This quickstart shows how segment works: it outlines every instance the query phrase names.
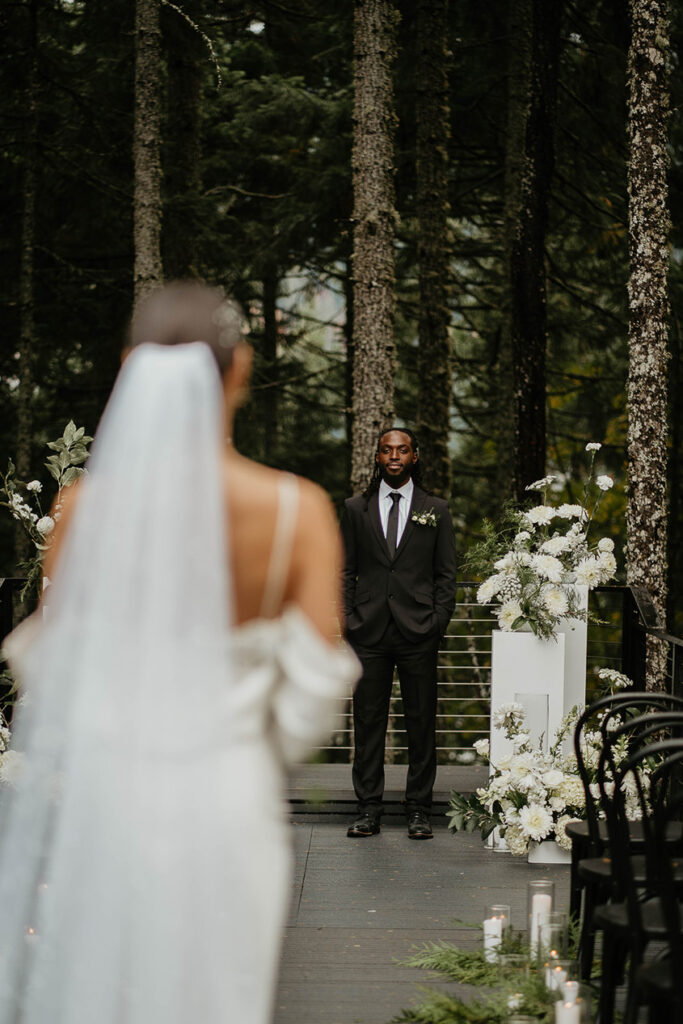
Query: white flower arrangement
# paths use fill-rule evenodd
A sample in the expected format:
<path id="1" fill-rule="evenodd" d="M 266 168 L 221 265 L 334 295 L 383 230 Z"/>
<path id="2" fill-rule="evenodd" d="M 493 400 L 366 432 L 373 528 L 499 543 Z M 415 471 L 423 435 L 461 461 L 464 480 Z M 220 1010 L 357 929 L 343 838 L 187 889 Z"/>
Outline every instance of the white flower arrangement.
<path id="1" fill-rule="evenodd" d="M 420 525 L 424 525 L 432 527 L 437 527 L 439 518 L 432 507 L 431 509 L 423 511 L 414 510 L 411 514 L 411 521 Z"/>
<path id="2" fill-rule="evenodd" d="M 65 428 L 61 437 L 47 445 L 53 454 L 48 455 L 45 466 L 58 485 L 54 515 L 44 514 L 39 495 L 43 489 L 42 483 L 36 478 L 24 484 L 16 478 L 16 468 L 10 459 L 6 474 L 0 473 L 0 505 L 9 509 L 11 515 L 27 533 L 35 549 L 34 557 L 21 568 L 28 579 L 20 597 L 38 584 L 41 577 L 41 558 L 47 546 L 47 540 L 60 516 L 62 489 L 74 483 L 85 471 L 84 465 L 89 455 L 88 446 L 93 439 L 85 434 L 85 427 L 77 428 L 71 420 Z"/>
<path id="3" fill-rule="evenodd" d="M 573 583 L 592 588 L 612 580 L 617 570 L 613 541 L 608 537 L 593 541 L 589 540 L 591 526 L 603 494 L 613 486 L 613 480 L 605 475 L 594 478 L 593 471 L 596 454 L 602 447 L 597 441 L 585 446 L 590 455 L 590 467 L 582 503 L 548 504 L 546 497 L 556 478 L 548 476 L 529 485 L 525 490 L 543 492 L 543 503 L 526 510 L 509 510 L 504 517 L 503 527 L 499 532 L 488 522 L 484 524 L 485 540 L 473 549 L 467 563 L 474 573 L 485 577 L 477 591 L 477 602 L 494 606 L 499 628 L 507 632 L 529 627 L 541 639 L 554 639 L 560 619 L 585 614 L 579 607 L 579 601 Z"/>
<path id="4" fill-rule="evenodd" d="M 585 818 L 585 792 L 578 772 L 575 754 L 564 753 L 565 741 L 582 709 L 577 706 L 565 717 L 548 752 L 533 749 L 525 725 L 525 713 L 521 704 L 511 703 L 499 707 L 492 715 L 492 725 L 503 730 L 513 746 L 513 752 L 499 759 L 490 776 L 487 785 L 466 796 L 452 792 L 448 814 L 450 830 L 480 831 L 485 840 L 496 827 L 514 856 L 526 856 L 531 843 L 553 838 L 562 849 L 571 850 L 571 842 L 564 828 L 569 821 Z M 598 797 L 595 775 L 601 751 L 601 735 L 599 731 L 588 731 L 583 734 L 583 756 Z M 635 780 L 629 774 L 622 785 L 629 820 L 639 820 L 641 809 Z M 619 672 L 607 668 L 598 670 L 598 675 L 611 692 L 632 684 L 631 679 Z M 473 744 L 478 756 L 489 764 L 489 740 L 481 738 Z M 627 753 L 626 742 L 615 745 L 615 760 L 618 765 Z M 647 774 L 652 768 L 646 766 L 643 777 L 647 786 Z"/>

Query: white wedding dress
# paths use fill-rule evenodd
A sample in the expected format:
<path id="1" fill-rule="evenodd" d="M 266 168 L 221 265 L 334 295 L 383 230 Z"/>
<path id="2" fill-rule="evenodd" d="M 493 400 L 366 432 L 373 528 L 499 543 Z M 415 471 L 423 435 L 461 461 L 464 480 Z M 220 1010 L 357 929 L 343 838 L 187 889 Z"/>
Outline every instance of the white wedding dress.
<path id="1" fill-rule="evenodd" d="M 231 594 L 224 533 L 225 499 L 219 483 L 221 385 L 207 348 L 198 343 L 170 350 L 146 344 L 127 360 L 98 433 L 92 463 L 60 561 L 45 619 L 33 617 L 8 639 L 7 652 L 26 692 L 13 735 L 26 763 L 17 786 L 5 793 L 0 822 L 0 1024 L 266 1024 L 271 1019 L 281 937 L 290 891 L 291 855 L 283 792 L 286 765 L 307 754 L 331 726 L 341 698 L 349 694 L 359 667 L 350 650 L 325 643 L 298 607 L 290 605 L 275 618 L 287 576 L 298 498 L 296 479 L 284 475 L 262 617 L 239 627 L 230 627 Z"/>

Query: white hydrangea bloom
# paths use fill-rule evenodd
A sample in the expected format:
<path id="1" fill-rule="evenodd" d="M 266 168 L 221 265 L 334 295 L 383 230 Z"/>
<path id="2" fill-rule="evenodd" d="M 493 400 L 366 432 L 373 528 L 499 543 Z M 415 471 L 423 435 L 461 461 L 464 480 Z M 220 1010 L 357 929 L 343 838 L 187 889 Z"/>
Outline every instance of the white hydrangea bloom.
<path id="1" fill-rule="evenodd" d="M 578 776 L 569 776 L 565 775 L 564 779 L 557 789 L 554 795 L 556 795 L 564 800 L 566 806 L 580 808 L 585 806 L 585 794 L 583 786 Z"/>
<path id="2" fill-rule="evenodd" d="M 545 607 L 549 613 L 555 616 L 562 616 L 566 614 L 568 610 L 568 601 L 567 596 L 564 590 L 557 586 L 545 586 L 542 591 L 542 599 Z"/>
<path id="3" fill-rule="evenodd" d="M 504 602 L 501 606 L 497 617 L 500 628 L 504 631 L 511 631 L 514 623 L 522 614 L 522 610 L 521 606 L 517 600 L 512 599 Z"/>
<path id="4" fill-rule="evenodd" d="M 596 478 L 596 484 L 601 490 L 605 491 L 610 490 L 613 486 L 614 482 L 612 478 L 607 475 L 601 475 Z"/>
<path id="5" fill-rule="evenodd" d="M 566 851 L 571 851 L 572 847 L 572 843 L 571 838 L 566 835 L 566 826 L 570 821 L 575 820 L 570 815 L 566 814 L 561 816 L 557 821 L 554 828 L 556 844 L 562 849 Z"/>
<path id="6" fill-rule="evenodd" d="M 519 814 L 519 821 L 522 832 L 526 837 L 535 841 L 541 841 L 547 837 L 553 828 L 553 821 L 552 816 L 547 808 L 539 804 L 530 804 L 520 809 Z"/>
<path id="7" fill-rule="evenodd" d="M 528 839 L 524 834 L 520 826 L 516 824 L 511 824 L 506 829 L 504 837 L 510 851 L 513 856 L 523 856 L 527 853 L 528 847 Z"/>
<path id="8" fill-rule="evenodd" d="M 555 796 L 551 796 L 548 802 L 551 809 L 554 813 L 558 813 L 564 811 L 566 808 L 566 803 L 561 797 Z"/>
<path id="9" fill-rule="evenodd" d="M 598 451 L 602 448 L 602 443 L 592 442 L 585 445 L 585 451 L 589 452 L 594 451 Z"/>
<path id="10" fill-rule="evenodd" d="M 36 526 L 36 530 L 43 536 L 47 536 L 53 531 L 55 524 L 54 519 L 50 516 L 44 516 L 37 521 Z"/>
<path id="11" fill-rule="evenodd" d="M 12 785 L 19 779 L 24 766 L 23 754 L 19 751 L 7 750 L 0 757 L 0 782 Z"/>
<path id="12" fill-rule="evenodd" d="M 562 579 L 564 568 L 560 560 L 549 554 L 538 554 L 531 557 L 531 568 L 539 575 L 553 583 L 560 583 Z"/>
<path id="13" fill-rule="evenodd" d="M 535 525 L 548 525 L 556 515 L 556 510 L 549 506 L 543 505 L 539 505 L 525 512 L 525 518 Z"/>

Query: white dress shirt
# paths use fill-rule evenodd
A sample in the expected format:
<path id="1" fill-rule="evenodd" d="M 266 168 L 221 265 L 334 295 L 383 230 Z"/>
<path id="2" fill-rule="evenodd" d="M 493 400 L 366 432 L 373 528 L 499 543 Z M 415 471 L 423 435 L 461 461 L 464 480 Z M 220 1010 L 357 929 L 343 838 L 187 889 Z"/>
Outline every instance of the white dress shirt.
<path id="1" fill-rule="evenodd" d="M 379 511 L 382 528 L 385 538 L 387 534 L 388 518 L 393 502 L 391 495 L 395 493 L 401 494 L 401 500 L 398 505 L 397 546 L 400 542 L 409 515 L 414 489 L 412 478 L 410 478 L 399 488 L 392 489 L 383 479 L 380 483 L 378 495 L 379 499 Z"/>

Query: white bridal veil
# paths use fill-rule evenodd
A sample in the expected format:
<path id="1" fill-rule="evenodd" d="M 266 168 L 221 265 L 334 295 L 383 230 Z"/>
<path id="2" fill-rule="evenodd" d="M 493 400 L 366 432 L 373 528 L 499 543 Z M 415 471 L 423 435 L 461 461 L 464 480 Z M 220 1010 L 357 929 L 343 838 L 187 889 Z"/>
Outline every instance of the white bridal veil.
<path id="1" fill-rule="evenodd" d="M 15 720 L 14 745 L 25 761 L 19 780 L 3 794 L 0 822 L 0 1024 L 113 1024 L 128 1021 L 127 1006 L 146 1007 L 148 1024 L 203 1019 L 202 1001 L 213 994 L 191 991 L 196 960 L 226 922 L 220 919 L 221 899 L 213 887 L 219 865 L 212 865 L 210 803 L 202 798 L 216 784 L 213 752 L 230 737 L 230 661 L 227 650 L 231 615 L 221 455 L 222 402 L 220 378 L 208 346 L 196 343 L 171 348 L 149 344 L 138 347 L 126 360 L 101 423 L 52 588 L 50 604 L 33 641 L 18 660 L 24 696 Z M 167 976 L 172 962 L 183 972 L 182 984 Z"/>

